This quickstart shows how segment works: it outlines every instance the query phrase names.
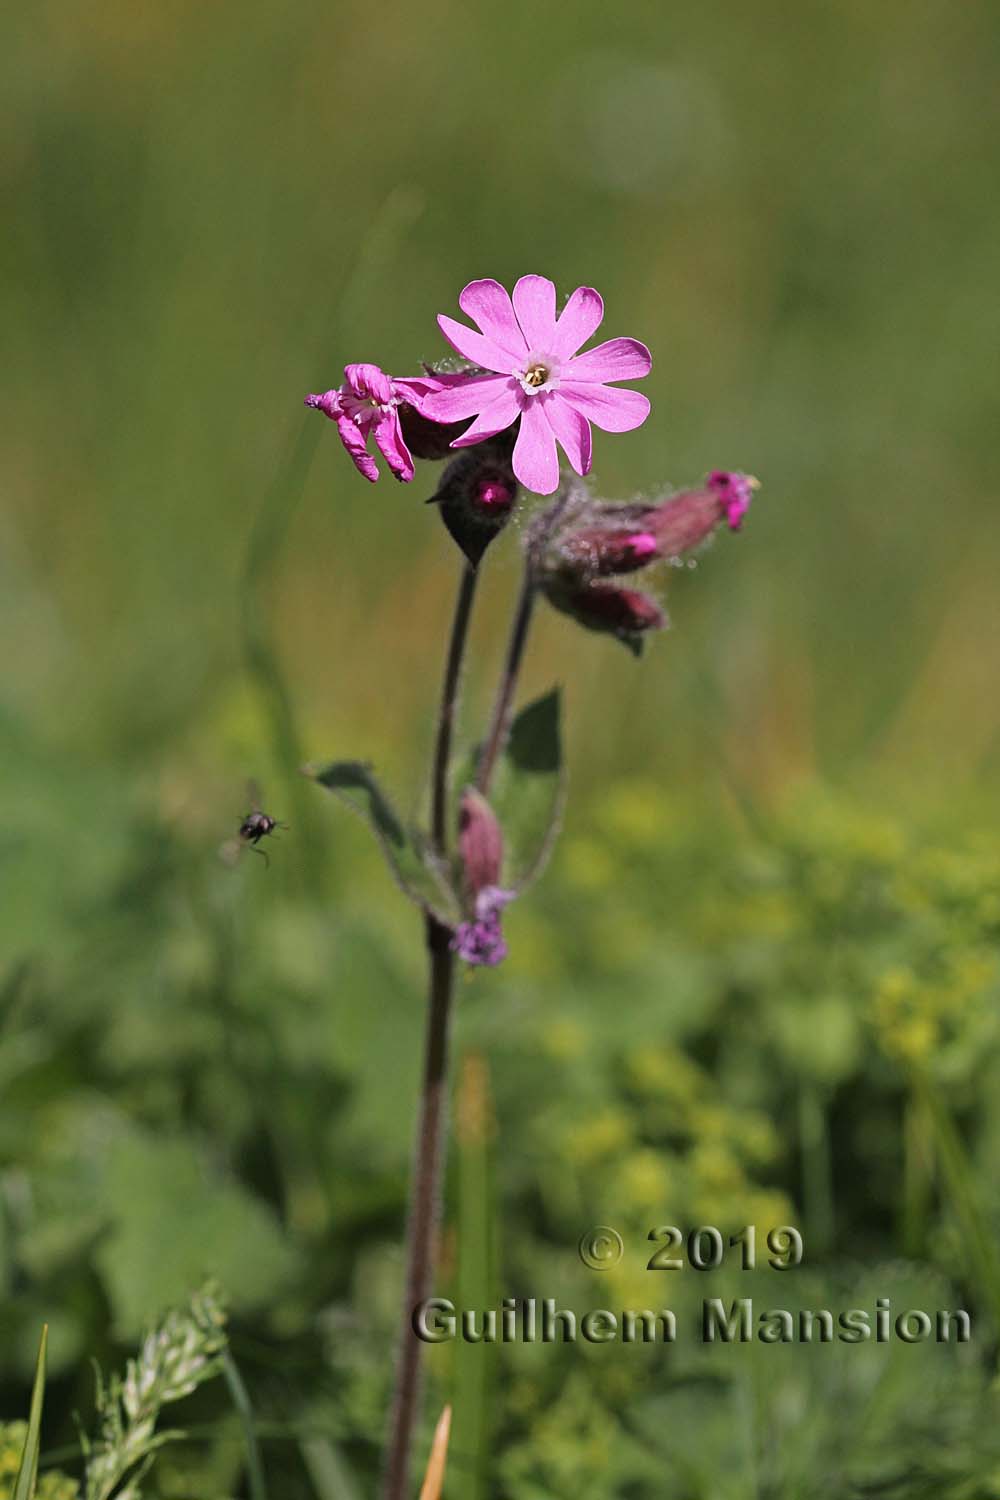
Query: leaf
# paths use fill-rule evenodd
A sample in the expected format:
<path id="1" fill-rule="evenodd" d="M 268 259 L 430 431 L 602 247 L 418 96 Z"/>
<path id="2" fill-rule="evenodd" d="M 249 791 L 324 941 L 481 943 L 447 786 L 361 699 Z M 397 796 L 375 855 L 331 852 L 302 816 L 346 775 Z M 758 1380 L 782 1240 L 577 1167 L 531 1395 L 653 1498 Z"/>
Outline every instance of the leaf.
<path id="1" fill-rule="evenodd" d="M 460 920 L 460 905 L 450 880 L 446 865 L 436 856 L 424 834 L 405 826 L 379 784 L 368 763 L 357 761 L 337 761 L 319 770 L 306 767 L 306 773 L 367 820 L 380 843 L 394 878 L 402 891 L 409 899 L 450 927 Z"/>
<path id="2" fill-rule="evenodd" d="M 36 1488 L 45 1380 L 45 1371 L 48 1327 L 44 1324 L 41 1336 L 31 1403 L 28 1427 L 17 1476 L 10 1500 L 33 1500 Z"/>
<path id="3" fill-rule="evenodd" d="M 237 1310 L 271 1302 L 299 1269 L 298 1259 L 270 1209 L 230 1176 L 211 1171 L 201 1152 L 186 1138 L 163 1139 L 136 1128 L 113 1142 L 104 1174 L 104 1192 L 109 1228 L 94 1257 L 112 1307 L 116 1330 L 123 1335 L 137 1334 L 164 1306 L 182 1303 L 206 1275 L 219 1278 Z"/>
<path id="4" fill-rule="evenodd" d="M 425 1477 L 420 1494 L 420 1500 L 440 1500 L 441 1492 L 443 1486 L 451 1422 L 451 1407 L 446 1405 L 437 1424 Z"/>
<path id="5" fill-rule="evenodd" d="M 505 852 L 504 886 L 519 893 L 540 874 L 554 843 L 561 811 L 564 782 L 561 747 L 561 691 L 557 687 L 522 710 L 513 723 L 507 744 L 499 763 L 490 801 L 503 829 Z"/>

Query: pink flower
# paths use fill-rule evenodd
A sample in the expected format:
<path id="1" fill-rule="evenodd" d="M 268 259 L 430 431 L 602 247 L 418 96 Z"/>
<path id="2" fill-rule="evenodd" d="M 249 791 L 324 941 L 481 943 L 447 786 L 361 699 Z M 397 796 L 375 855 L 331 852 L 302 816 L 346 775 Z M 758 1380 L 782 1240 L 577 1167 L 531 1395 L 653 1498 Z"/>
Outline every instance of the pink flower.
<path id="1" fill-rule="evenodd" d="M 400 426 L 400 407 L 406 403 L 421 412 L 427 395 L 439 391 L 459 377 L 453 376 L 392 379 L 376 365 L 363 363 L 345 366 L 343 385 L 320 395 L 308 395 L 305 405 L 322 411 L 336 423 L 341 441 L 360 473 L 373 483 L 379 477 L 379 470 L 367 447 L 369 437 L 373 435 L 377 447 L 398 479 L 410 482 L 414 476 L 414 463 Z"/>
<path id="2" fill-rule="evenodd" d="M 452 442 L 452 447 L 466 447 L 501 432 L 520 418 L 520 427 L 513 454 L 513 470 L 524 487 L 542 495 L 554 492 L 559 483 L 558 441 L 578 475 L 591 470 L 591 422 L 606 431 L 625 432 L 640 426 L 650 411 L 649 399 L 635 391 L 610 387 L 608 383 L 648 375 L 652 363 L 647 347 L 633 338 L 614 338 L 582 354 L 578 352 L 601 324 L 604 302 L 594 288 L 582 287 L 575 290 L 557 319 L 555 286 L 543 276 L 527 275 L 516 283 L 512 298 L 499 283 L 489 278 L 468 283 L 459 297 L 459 306 L 478 326 L 478 332 L 442 314 L 437 320 L 446 338 L 460 354 L 491 374 L 461 377 L 423 402 L 423 415 L 447 423 L 475 417 L 468 430 Z"/>

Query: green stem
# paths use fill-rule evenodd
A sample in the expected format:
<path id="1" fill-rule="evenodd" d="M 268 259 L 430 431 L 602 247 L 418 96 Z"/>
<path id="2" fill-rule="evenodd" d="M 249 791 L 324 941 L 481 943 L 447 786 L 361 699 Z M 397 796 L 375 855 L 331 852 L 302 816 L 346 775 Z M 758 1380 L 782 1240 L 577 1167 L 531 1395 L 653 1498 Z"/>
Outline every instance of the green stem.
<path id="1" fill-rule="evenodd" d="M 533 612 L 536 590 L 530 571 L 526 569 L 513 621 L 504 665 L 487 735 L 479 760 L 476 782 L 477 788 L 484 796 L 488 794 L 497 761 L 505 745 L 510 725 L 514 696 Z"/>
<path id="2" fill-rule="evenodd" d="M 442 856 L 446 856 L 448 840 L 448 800 L 451 751 L 461 672 L 468 632 L 468 627 L 478 579 L 478 572 L 466 562 L 463 569 L 453 620 L 440 705 L 432 773 L 432 836 L 437 852 Z"/>

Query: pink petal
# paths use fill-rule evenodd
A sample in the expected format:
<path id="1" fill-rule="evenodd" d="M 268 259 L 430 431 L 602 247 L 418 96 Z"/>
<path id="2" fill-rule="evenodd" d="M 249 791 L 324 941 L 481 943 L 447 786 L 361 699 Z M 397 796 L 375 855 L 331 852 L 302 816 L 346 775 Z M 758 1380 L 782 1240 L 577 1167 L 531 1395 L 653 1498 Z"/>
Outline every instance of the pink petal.
<path id="1" fill-rule="evenodd" d="M 521 357 L 516 358 L 496 343 L 446 315 L 438 315 L 438 323 L 445 337 L 456 351 L 482 368 L 509 375 L 519 363 Z"/>
<path id="2" fill-rule="evenodd" d="M 360 398 L 371 397 L 381 404 L 388 403 L 392 398 L 392 382 L 377 365 L 366 363 L 358 363 L 345 366 L 345 379 L 352 392 Z"/>
<path id="3" fill-rule="evenodd" d="M 541 495 L 549 495 L 557 489 L 559 480 L 559 464 L 555 438 L 538 398 L 528 398 L 522 412 L 520 428 L 513 452 L 512 465 L 516 476 L 526 489 Z"/>
<path id="4" fill-rule="evenodd" d="M 516 364 L 528 353 L 509 295 L 504 287 L 492 279 L 482 279 L 468 283 L 458 298 L 460 308 L 476 323 L 484 335 L 500 348 L 508 352 Z"/>
<path id="5" fill-rule="evenodd" d="M 511 386 L 511 378 L 507 375 L 489 375 L 485 376 L 464 376 L 461 384 L 431 394 L 423 398 L 419 409 L 423 415 L 434 421 L 442 423 L 464 420 L 482 411 Z"/>
<path id="6" fill-rule="evenodd" d="M 374 433 L 376 443 L 396 477 L 406 483 L 412 480 L 415 472 L 412 457 L 403 438 L 398 415 L 394 409 L 383 414 L 380 420 L 375 424 Z"/>
<path id="7" fill-rule="evenodd" d="M 338 432 L 344 446 L 360 473 L 371 482 L 376 482 L 379 473 L 377 465 L 366 449 L 366 435 L 347 416 L 342 416 L 337 419 Z"/>
<path id="8" fill-rule="evenodd" d="M 451 443 L 452 449 L 470 446 L 493 436 L 511 426 L 521 411 L 523 405 L 528 399 L 515 381 L 507 381 L 505 390 L 495 399 L 485 406 L 467 430 Z"/>
<path id="9" fill-rule="evenodd" d="M 604 431 L 623 432 L 635 429 L 645 421 L 650 409 L 649 400 L 639 392 L 589 383 L 563 380 L 560 385 L 558 395 L 567 401 L 584 417 Z"/>
<path id="10" fill-rule="evenodd" d="M 550 353 L 554 347 L 556 325 L 555 310 L 556 296 L 554 284 L 546 278 L 536 275 L 528 275 L 519 279 L 513 290 L 513 306 L 529 352 Z"/>
<path id="11" fill-rule="evenodd" d="M 601 383 L 641 378 L 649 374 L 651 367 L 651 358 L 648 348 L 637 340 L 629 338 L 616 338 L 605 342 L 579 355 L 563 365 L 562 372 L 564 378 L 569 380 Z"/>
<path id="12" fill-rule="evenodd" d="M 430 397 L 438 393 L 467 383 L 470 377 L 463 373 L 449 373 L 429 376 L 397 378 L 393 382 L 395 392 L 418 411 L 423 412 L 424 403 Z"/>
<path id="13" fill-rule="evenodd" d="M 592 457 L 592 447 L 590 425 L 586 418 L 571 405 L 561 399 L 557 391 L 546 397 L 536 397 L 535 401 L 544 400 L 543 410 L 552 432 L 565 451 L 574 470 L 582 476 L 590 472 Z"/>
<path id="14" fill-rule="evenodd" d="M 322 411 L 329 419 L 334 420 L 342 414 L 341 397 L 339 389 L 333 389 L 321 394 L 310 394 L 305 399 L 304 404 L 308 407 Z"/>
<path id="15" fill-rule="evenodd" d="M 603 300 L 594 288 L 582 287 L 575 290 L 569 299 L 558 320 L 554 345 L 550 352 L 561 360 L 568 360 L 593 334 L 601 323 L 604 312 Z"/>

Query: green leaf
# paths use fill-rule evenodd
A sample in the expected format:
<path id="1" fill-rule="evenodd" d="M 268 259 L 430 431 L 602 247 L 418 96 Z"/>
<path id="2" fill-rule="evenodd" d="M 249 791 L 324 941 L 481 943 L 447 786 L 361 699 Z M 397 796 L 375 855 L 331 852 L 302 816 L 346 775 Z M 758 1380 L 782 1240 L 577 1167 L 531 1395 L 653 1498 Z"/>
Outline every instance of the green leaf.
<path id="1" fill-rule="evenodd" d="M 445 865 L 433 851 L 426 837 L 417 830 L 405 826 L 379 784 L 368 763 L 357 761 L 337 761 L 319 770 L 308 768 L 306 773 L 367 820 L 378 839 L 397 885 L 410 900 L 449 926 L 460 920 L 460 906 Z"/>
<path id="2" fill-rule="evenodd" d="M 555 839 L 562 805 L 564 780 L 561 745 L 561 691 L 557 687 L 522 710 L 513 723 L 505 751 L 500 760 L 490 802 L 499 819 L 503 833 L 505 851 L 504 886 L 519 892 L 540 874 Z"/>
<path id="3" fill-rule="evenodd" d="M 233 1178 L 214 1171 L 193 1143 L 183 1138 L 166 1139 L 135 1129 L 113 1141 L 104 1174 L 104 1191 L 109 1227 L 94 1257 L 110 1302 L 117 1332 L 124 1337 L 138 1333 L 166 1306 L 182 1304 L 206 1275 L 219 1279 L 237 1311 L 273 1302 L 300 1268 L 297 1256 L 270 1209 Z"/>
<path id="4" fill-rule="evenodd" d="M 30 1410 L 28 1429 L 11 1500 L 33 1500 L 37 1479 L 45 1380 L 45 1367 L 48 1329 L 46 1324 L 42 1330 Z"/>

